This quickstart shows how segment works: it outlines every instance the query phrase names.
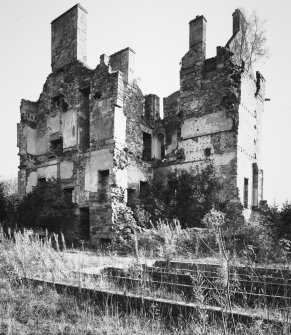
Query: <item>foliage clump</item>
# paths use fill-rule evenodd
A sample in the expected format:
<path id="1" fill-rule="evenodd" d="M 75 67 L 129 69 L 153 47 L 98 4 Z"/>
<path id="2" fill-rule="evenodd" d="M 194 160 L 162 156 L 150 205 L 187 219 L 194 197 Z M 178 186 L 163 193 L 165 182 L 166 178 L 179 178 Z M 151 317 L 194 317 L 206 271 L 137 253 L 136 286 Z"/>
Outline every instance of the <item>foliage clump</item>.
<path id="1" fill-rule="evenodd" d="M 41 227 L 51 232 L 59 233 L 64 232 L 66 236 L 66 240 L 71 240 L 71 236 L 74 232 L 76 217 L 75 212 L 76 206 L 64 193 L 60 181 L 54 179 L 50 179 L 41 183 L 40 183 L 29 193 L 21 200 L 18 206 L 17 213 L 18 214 L 17 221 L 19 227 L 25 227 L 32 228 Z"/>
<path id="2" fill-rule="evenodd" d="M 269 49 L 267 45 L 267 39 L 265 25 L 266 21 L 260 18 L 254 10 L 252 13 L 247 13 L 245 9 L 241 8 L 242 9 L 236 11 L 236 14 L 241 16 L 240 20 L 241 24 L 240 30 L 236 32 L 235 38 L 230 40 L 228 43 L 228 47 L 232 42 L 231 49 L 234 53 L 234 57 L 237 63 L 242 66 L 246 68 L 247 71 L 252 69 L 255 64 L 269 57 Z"/>
<path id="3" fill-rule="evenodd" d="M 143 225 L 150 226 L 150 221 L 155 224 L 159 219 L 172 221 L 177 219 L 181 224 L 182 228 L 191 227 L 202 227 L 201 221 L 205 214 L 215 205 L 219 205 L 219 195 L 220 185 L 218 179 L 214 174 L 213 167 L 210 165 L 201 171 L 192 168 L 188 171 L 184 169 L 164 172 L 159 171 L 155 174 L 153 179 L 146 184 L 139 197 L 132 200 L 129 204 L 133 211 L 136 219 L 139 225 Z"/>

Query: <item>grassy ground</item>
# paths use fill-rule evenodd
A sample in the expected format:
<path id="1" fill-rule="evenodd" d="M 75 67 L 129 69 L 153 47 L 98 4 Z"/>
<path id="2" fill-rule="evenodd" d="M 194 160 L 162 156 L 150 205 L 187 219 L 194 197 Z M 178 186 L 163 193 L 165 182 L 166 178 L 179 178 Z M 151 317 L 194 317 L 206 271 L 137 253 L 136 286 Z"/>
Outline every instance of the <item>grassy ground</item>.
<path id="1" fill-rule="evenodd" d="M 206 334 L 276 334 L 275 329 L 264 327 L 262 324 L 258 323 L 248 327 L 238 324 L 232 329 L 227 325 L 216 321 L 210 322 L 203 313 L 197 320 L 182 320 L 175 322 L 168 320 L 166 322 L 160 318 L 158 311 L 153 312 L 151 317 L 146 317 L 141 314 L 125 314 L 118 311 L 107 306 L 95 306 L 89 301 L 79 301 L 73 297 L 65 295 L 59 295 L 53 290 L 41 287 L 33 287 L 13 284 L 6 279 L 1 279 L 0 284 L 0 334 L 14 335 L 30 335 L 47 334 L 65 335 L 74 334 L 78 335 L 109 334 L 132 335 L 130 334 L 158 335 L 171 334 L 175 335 Z"/>
<path id="2" fill-rule="evenodd" d="M 120 257 L 110 254 L 97 256 L 89 252 L 60 250 L 58 239 L 47 239 L 43 241 L 36 236 L 32 237 L 27 233 L 16 233 L 13 240 L 0 235 L 0 334 L 55 334 L 59 335 L 64 334 L 150 334 L 246 334 L 279 334 L 283 333 L 254 320 L 254 325 L 246 327 L 240 324 L 228 325 L 217 320 L 211 320 L 201 311 L 198 318 L 194 320 L 169 320 L 165 321 L 161 319 L 158 310 L 154 310 L 150 313 L 151 317 L 140 314 L 126 314 L 108 306 L 95 306 L 89 301 L 79 301 L 72 297 L 64 294 L 60 295 L 56 291 L 41 287 L 33 287 L 18 283 L 19 279 L 25 276 L 37 276 L 44 279 L 78 281 L 72 274 L 72 270 L 76 273 L 83 268 L 111 266 L 128 267 L 135 261 L 134 257 Z"/>

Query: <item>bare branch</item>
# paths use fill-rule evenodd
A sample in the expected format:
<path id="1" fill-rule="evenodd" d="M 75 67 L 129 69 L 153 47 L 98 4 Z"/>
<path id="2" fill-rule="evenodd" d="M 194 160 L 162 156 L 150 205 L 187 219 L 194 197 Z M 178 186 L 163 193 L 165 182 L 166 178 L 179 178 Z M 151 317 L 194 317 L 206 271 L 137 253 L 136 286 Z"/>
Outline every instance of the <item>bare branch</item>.
<path id="1" fill-rule="evenodd" d="M 252 68 L 254 64 L 261 60 L 268 58 L 269 50 L 267 46 L 267 42 L 265 26 L 266 21 L 260 19 L 254 10 L 249 16 L 244 9 L 240 9 L 242 14 L 241 23 L 240 29 L 237 34 L 231 48 L 234 53 L 234 59 L 239 65 L 244 66 L 248 71 Z"/>

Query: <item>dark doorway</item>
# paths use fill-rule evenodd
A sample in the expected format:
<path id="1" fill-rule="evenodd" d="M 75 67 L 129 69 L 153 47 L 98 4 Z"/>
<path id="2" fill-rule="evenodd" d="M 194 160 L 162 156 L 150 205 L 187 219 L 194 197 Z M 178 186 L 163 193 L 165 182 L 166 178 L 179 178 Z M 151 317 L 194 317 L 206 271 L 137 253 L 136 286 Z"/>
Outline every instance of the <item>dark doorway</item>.
<path id="1" fill-rule="evenodd" d="M 80 224 L 80 239 L 89 240 L 90 236 L 90 232 L 89 215 L 89 207 L 83 207 L 81 208 L 80 209 L 80 216 L 79 220 Z"/>

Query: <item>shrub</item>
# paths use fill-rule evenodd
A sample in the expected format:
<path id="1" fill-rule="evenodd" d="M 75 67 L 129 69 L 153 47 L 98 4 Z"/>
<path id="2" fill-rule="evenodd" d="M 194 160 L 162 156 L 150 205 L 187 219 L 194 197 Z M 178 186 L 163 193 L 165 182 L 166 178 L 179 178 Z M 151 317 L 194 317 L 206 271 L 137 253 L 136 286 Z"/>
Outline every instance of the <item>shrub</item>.
<path id="1" fill-rule="evenodd" d="M 123 230 L 119 231 L 119 236 L 113 241 L 112 248 L 120 254 L 131 253 L 141 253 L 146 256 L 155 257 L 161 257 L 168 260 L 181 257 L 194 257 L 200 255 L 209 255 L 212 249 L 213 250 L 217 251 L 217 247 L 215 237 L 210 231 L 209 229 L 197 228 L 182 228 L 180 222 L 177 220 L 170 221 L 160 220 L 156 223 L 152 224 L 150 228 L 142 228 L 138 226 L 133 227 L 123 226 Z"/>
<path id="2" fill-rule="evenodd" d="M 286 201 L 282 206 L 282 207 L 279 213 L 280 215 L 280 221 L 277 225 L 278 233 L 279 237 L 286 238 L 290 240 L 291 238 L 291 202 Z"/>
<path id="3" fill-rule="evenodd" d="M 76 217 L 75 213 L 76 205 L 65 196 L 60 181 L 54 179 L 50 179 L 38 185 L 29 193 L 23 198 L 18 207 L 18 224 L 21 226 L 30 228 L 41 227 L 48 230 L 50 232 L 54 232 L 58 233 L 63 232 L 66 234 L 66 239 L 70 241 L 73 237 L 76 226 Z"/>
<path id="4" fill-rule="evenodd" d="M 163 172 L 161 171 L 156 172 L 153 179 L 145 186 L 145 190 L 141 193 L 139 199 L 132 201 L 130 205 L 139 224 L 144 223 L 140 219 L 141 213 L 147 213 L 148 217 L 145 223 L 149 228 L 151 222 L 157 222 L 159 218 L 170 221 L 177 219 L 183 228 L 188 227 L 201 227 L 201 221 L 205 214 L 210 210 L 213 205 L 219 204 L 218 195 L 220 188 L 220 184 L 213 171 L 213 167 L 210 165 L 200 172 L 196 169 L 186 170 L 179 170 Z M 145 220 L 147 215 L 143 214 L 142 216 Z"/>
<path id="5" fill-rule="evenodd" d="M 4 186 L 3 182 L 0 182 L 0 222 L 4 222 L 7 218 L 7 200 L 4 191 Z"/>

